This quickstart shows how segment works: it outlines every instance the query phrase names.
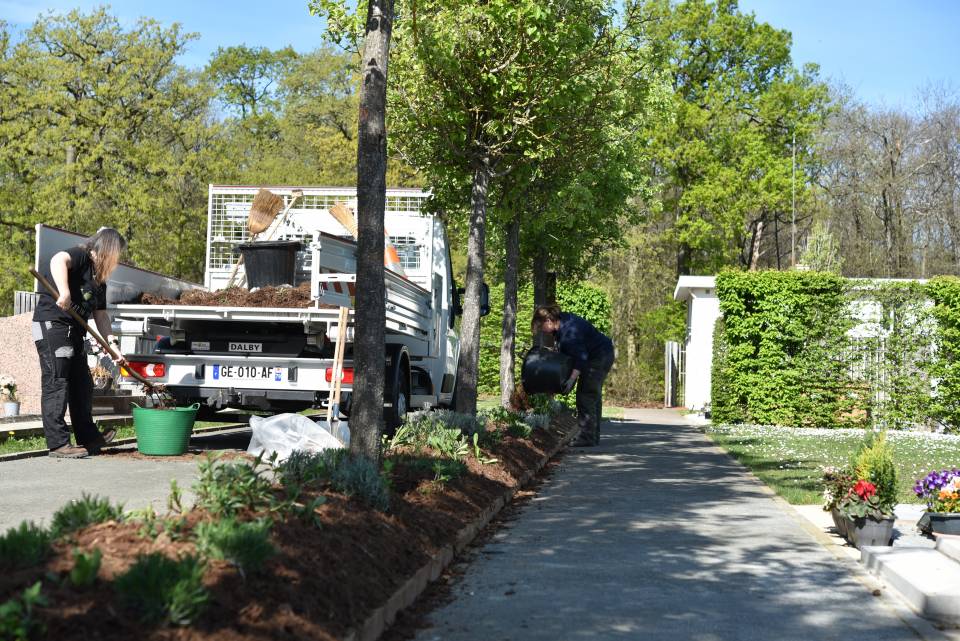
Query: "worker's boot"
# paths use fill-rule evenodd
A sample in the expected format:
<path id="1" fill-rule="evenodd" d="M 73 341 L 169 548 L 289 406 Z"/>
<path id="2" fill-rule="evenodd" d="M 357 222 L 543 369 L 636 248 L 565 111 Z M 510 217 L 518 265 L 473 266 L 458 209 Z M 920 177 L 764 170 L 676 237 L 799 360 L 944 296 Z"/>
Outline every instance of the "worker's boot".
<path id="1" fill-rule="evenodd" d="M 86 450 L 88 450 L 90 455 L 99 455 L 103 447 L 114 440 L 117 434 L 117 430 L 111 428 L 101 433 L 96 440 L 85 445 Z"/>
<path id="2" fill-rule="evenodd" d="M 69 443 L 65 445 L 49 451 L 49 456 L 56 458 L 67 458 L 71 459 L 86 458 L 89 454 L 88 450 L 84 447 L 74 446 Z"/>

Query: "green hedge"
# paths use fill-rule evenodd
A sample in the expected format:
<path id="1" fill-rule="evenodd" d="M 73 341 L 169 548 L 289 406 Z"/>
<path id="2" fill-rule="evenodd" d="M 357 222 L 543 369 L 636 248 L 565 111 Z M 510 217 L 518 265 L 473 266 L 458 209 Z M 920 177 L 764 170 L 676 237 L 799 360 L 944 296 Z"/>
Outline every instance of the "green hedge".
<path id="1" fill-rule="evenodd" d="M 500 395 L 499 364 L 501 341 L 503 302 L 503 283 L 490 287 L 490 314 L 482 319 L 478 383 L 478 391 L 482 394 Z M 586 319 L 601 331 L 609 335 L 611 323 L 610 312 L 611 308 L 608 296 L 601 288 L 585 283 L 559 283 L 557 289 L 557 303 L 563 311 L 574 313 Z M 529 330 L 533 312 L 533 286 L 527 285 L 519 289 L 516 340 L 516 375 L 518 381 L 523 356 L 533 343 Z"/>
<path id="2" fill-rule="evenodd" d="M 816 425 L 833 424 L 845 409 L 845 388 L 840 363 L 832 356 L 841 345 L 847 328 L 845 284 L 841 277 L 830 273 L 769 271 L 744 273 L 726 272 L 719 275 L 716 284 L 723 321 L 715 340 L 716 359 L 712 376 L 712 416 L 715 421 L 789 425 Z"/>
<path id="3" fill-rule="evenodd" d="M 938 277 L 928 282 L 926 290 L 934 305 L 931 312 L 937 323 L 937 330 L 935 339 L 936 353 L 930 364 L 931 375 L 937 379 L 937 385 L 934 391 L 930 411 L 941 424 L 954 429 L 960 427 L 960 280 L 956 277 Z"/>
<path id="4" fill-rule="evenodd" d="M 926 285 L 916 282 L 886 282 L 844 279 L 834 274 L 811 272 L 726 272 L 716 278 L 722 316 L 715 330 L 712 381 L 712 410 L 715 421 L 806 426 L 832 426 L 867 425 L 896 429 L 915 426 L 955 430 L 960 424 L 960 278 L 940 277 Z"/>

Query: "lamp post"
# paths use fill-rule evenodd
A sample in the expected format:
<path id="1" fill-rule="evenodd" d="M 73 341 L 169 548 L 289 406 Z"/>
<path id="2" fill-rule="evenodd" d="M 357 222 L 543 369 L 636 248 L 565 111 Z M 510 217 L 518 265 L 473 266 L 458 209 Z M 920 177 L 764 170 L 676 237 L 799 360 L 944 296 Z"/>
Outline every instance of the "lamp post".
<path id="1" fill-rule="evenodd" d="M 795 253 L 796 245 L 796 205 L 795 182 L 796 164 L 795 141 L 795 130 L 792 136 L 792 170 L 791 179 L 792 201 L 791 236 L 791 266 L 796 268 L 796 257 Z"/>

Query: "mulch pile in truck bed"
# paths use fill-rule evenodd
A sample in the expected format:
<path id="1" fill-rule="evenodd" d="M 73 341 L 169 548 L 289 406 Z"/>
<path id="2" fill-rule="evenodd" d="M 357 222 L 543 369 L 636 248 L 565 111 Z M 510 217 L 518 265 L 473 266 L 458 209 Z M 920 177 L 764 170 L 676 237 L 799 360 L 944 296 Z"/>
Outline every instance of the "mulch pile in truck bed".
<path id="1" fill-rule="evenodd" d="M 207 515 L 197 509 L 186 513 L 187 523 L 177 536 L 145 534 L 138 522 L 107 522 L 89 527 L 54 545 L 54 554 L 43 566 L 0 573 L 0 604 L 39 580 L 48 603 L 35 612 L 47 631 L 39 637 L 66 641 L 121 640 L 233 641 L 237 640 L 338 639 L 361 624 L 375 609 L 383 605 L 412 575 L 486 509 L 549 451 L 576 422 L 563 414 L 547 430 L 535 429 L 530 440 L 506 437 L 488 452 L 499 461 L 484 466 L 471 456 L 466 459 L 467 472 L 457 479 L 440 485 L 428 466 L 409 464 L 399 456 L 390 474 L 392 485 L 390 508 L 383 513 L 329 489 L 312 490 L 325 496 L 327 502 L 318 508 L 319 526 L 293 517 L 275 519 L 271 539 L 277 551 L 262 571 L 245 577 L 224 561 L 209 561 L 204 580 L 211 596 L 203 615 L 189 627 L 150 626 L 122 605 L 112 581 L 134 562 L 138 554 L 159 552 L 172 557 L 196 552 L 191 528 Z M 74 550 L 89 551 L 100 548 L 104 558 L 95 584 L 88 589 L 75 588 L 69 579 Z"/>
<path id="2" fill-rule="evenodd" d="M 309 283 L 304 283 L 297 287 L 281 286 L 264 287 L 251 291 L 241 287 L 231 287 L 214 292 L 191 290 L 184 292 L 179 299 L 171 299 L 147 293 L 143 294 L 139 302 L 143 304 L 156 305 L 226 306 L 232 307 L 291 308 L 306 308 L 311 306 L 312 301 Z M 320 303 L 320 308 L 329 309 L 337 306 Z"/>

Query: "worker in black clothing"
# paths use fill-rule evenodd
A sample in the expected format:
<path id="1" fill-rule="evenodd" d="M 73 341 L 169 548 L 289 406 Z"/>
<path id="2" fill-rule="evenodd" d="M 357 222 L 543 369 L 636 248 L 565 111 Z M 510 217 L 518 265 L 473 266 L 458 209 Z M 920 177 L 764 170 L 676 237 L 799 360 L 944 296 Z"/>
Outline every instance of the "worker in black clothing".
<path id="1" fill-rule="evenodd" d="M 611 339 L 602 333 L 586 320 L 572 313 L 562 312 L 556 304 L 537 308 L 532 319 L 532 330 L 535 335 L 540 332 L 554 334 L 558 350 L 573 359 L 573 369 L 561 392 L 567 394 L 577 385 L 576 404 L 580 435 L 573 445 L 579 447 L 599 445 L 599 424 L 602 417 L 602 389 L 603 383 L 614 362 L 614 349 Z"/>
<path id="2" fill-rule="evenodd" d="M 44 432 L 50 456 L 61 458 L 83 458 L 91 454 L 98 454 L 103 446 L 115 437 L 116 431 L 99 432 L 92 419 L 92 378 L 88 367 L 85 346 L 85 330 L 66 310 L 72 308 L 86 321 L 93 315 L 98 330 L 119 354 L 119 343 L 111 331 L 111 322 L 106 310 L 106 282 L 118 263 L 127 242 L 115 229 L 102 228 L 83 244 L 55 253 L 47 266 L 41 266 L 45 276 L 54 283 L 59 295 L 57 299 L 45 291 L 41 291 L 33 315 L 32 332 L 38 352 L 41 370 L 41 410 Z M 70 429 L 63 418 L 68 407 L 77 445 L 70 444 Z M 116 363 L 126 364 L 122 357 Z"/>

